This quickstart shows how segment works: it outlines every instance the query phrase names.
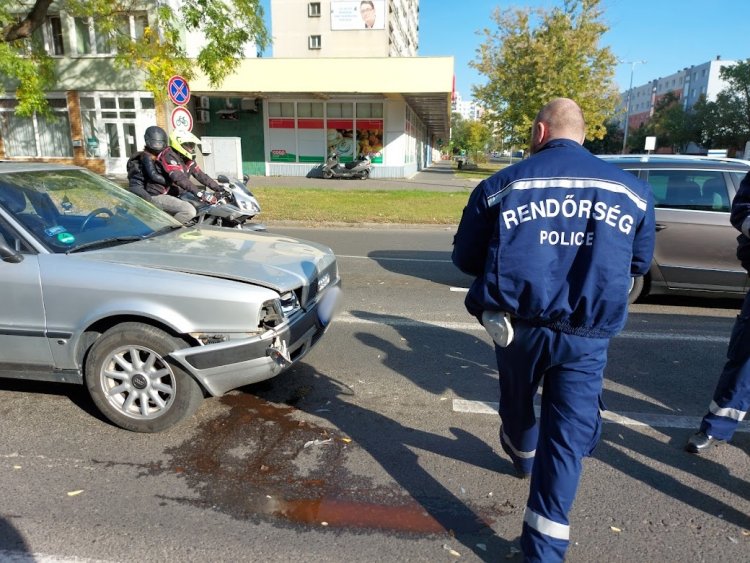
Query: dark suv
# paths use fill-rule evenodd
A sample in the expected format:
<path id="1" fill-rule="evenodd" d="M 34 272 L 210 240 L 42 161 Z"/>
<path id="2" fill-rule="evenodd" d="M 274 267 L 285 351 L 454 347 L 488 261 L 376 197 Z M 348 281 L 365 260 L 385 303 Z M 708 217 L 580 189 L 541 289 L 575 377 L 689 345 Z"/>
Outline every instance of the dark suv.
<path id="1" fill-rule="evenodd" d="M 695 294 L 718 297 L 742 297 L 747 290 L 748 276 L 736 258 L 737 230 L 732 227 L 729 220 L 731 202 L 743 178 L 750 170 L 750 161 L 725 158 L 676 155 L 599 156 L 649 183 L 654 193 L 657 235 L 653 261 L 649 273 L 643 278 L 635 279 L 631 289 L 630 303 L 647 294 Z"/>

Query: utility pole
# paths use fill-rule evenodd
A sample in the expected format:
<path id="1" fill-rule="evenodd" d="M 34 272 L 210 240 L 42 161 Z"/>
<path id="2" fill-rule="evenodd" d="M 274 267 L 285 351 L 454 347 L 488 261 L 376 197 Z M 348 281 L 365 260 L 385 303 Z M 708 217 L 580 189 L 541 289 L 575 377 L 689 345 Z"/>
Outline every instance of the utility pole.
<path id="1" fill-rule="evenodd" d="M 629 125 L 629 119 L 631 104 L 634 70 L 636 64 L 645 64 L 647 61 L 639 60 L 637 61 L 617 61 L 623 64 L 630 64 L 631 66 L 630 83 L 627 95 L 626 110 L 626 115 L 624 131 L 622 154 L 626 153 Z"/>

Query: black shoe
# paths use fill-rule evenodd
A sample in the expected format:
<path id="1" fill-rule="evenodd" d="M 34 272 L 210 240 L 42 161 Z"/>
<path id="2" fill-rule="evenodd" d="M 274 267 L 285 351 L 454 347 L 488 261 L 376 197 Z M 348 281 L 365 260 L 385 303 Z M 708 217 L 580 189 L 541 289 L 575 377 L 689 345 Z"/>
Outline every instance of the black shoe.
<path id="1" fill-rule="evenodd" d="M 685 446 L 685 450 L 691 453 L 696 453 L 696 454 L 704 452 L 712 446 L 717 446 L 725 442 L 725 440 L 718 439 L 708 435 L 704 431 L 699 431 L 691 436 Z"/>

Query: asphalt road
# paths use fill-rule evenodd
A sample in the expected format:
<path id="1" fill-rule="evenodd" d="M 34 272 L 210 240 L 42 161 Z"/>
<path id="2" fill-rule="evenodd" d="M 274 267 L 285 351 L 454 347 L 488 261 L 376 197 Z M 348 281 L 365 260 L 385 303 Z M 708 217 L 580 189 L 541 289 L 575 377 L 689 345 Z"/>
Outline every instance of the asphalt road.
<path id="1" fill-rule="evenodd" d="M 99 418 L 82 388 L 0 380 L 0 470 L 3 493 L 0 502 L 0 561 L 456 561 L 519 560 L 517 541 L 529 482 L 517 480 L 497 445 L 498 417 L 491 412 L 498 393 L 491 341 L 462 308 L 467 279 L 449 263 L 452 228 L 303 229 L 270 225 L 270 231 L 325 242 L 337 252 L 344 286 L 343 309 L 318 347 L 281 377 L 206 401 L 193 419 L 166 434 L 140 435 L 116 429 Z M 750 433 L 746 422 L 732 443 L 702 458 L 685 453 L 681 448 L 707 406 L 722 363 L 738 301 L 660 299 L 633 306 L 626 331 L 612 342 L 604 398 L 608 411 L 601 442 L 592 458 L 587 459 L 571 522 L 570 562 L 746 560 L 750 543 Z"/>

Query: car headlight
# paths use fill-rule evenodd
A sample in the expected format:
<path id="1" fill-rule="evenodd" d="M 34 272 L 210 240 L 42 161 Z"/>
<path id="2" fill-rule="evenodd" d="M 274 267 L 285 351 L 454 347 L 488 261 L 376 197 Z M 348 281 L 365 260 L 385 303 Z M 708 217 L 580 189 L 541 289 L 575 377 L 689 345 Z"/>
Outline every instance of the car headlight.
<path id="1" fill-rule="evenodd" d="M 285 293 L 280 296 L 280 305 L 284 315 L 288 317 L 289 315 L 293 313 L 301 307 L 297 294 L 293 290 Z"/>
<path id="2" fill-rule="evenodd" d="M 259 328 L 269 329 L 273 328 L 285 321 L 285 313 L 282 307 L 282 303 L 279 299 L 275 299 L 264 302 L 261 308 Z"/>

